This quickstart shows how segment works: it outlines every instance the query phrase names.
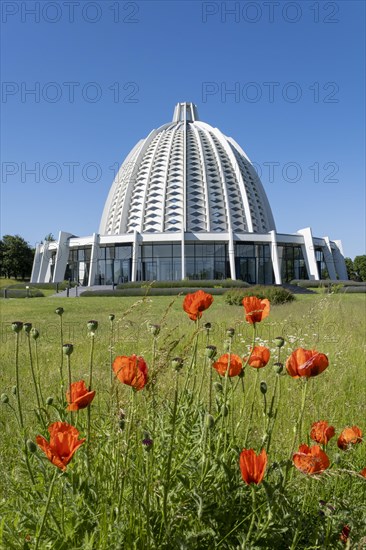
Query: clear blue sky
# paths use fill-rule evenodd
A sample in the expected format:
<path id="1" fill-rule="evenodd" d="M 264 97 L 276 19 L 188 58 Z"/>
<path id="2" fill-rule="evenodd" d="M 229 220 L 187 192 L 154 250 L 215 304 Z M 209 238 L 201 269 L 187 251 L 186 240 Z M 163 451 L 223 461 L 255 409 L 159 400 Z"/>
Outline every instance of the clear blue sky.
<path id="1" fill-rule="evenodd" d="M 2 1 L 2 8 L 1 195 L 1 234 L 20 234 L 33 246 L 51 232 L 57 237 L 60 229 L 82 236 L 98 231 L 100 218 L 115 170 L 138 140 L 144 137 L 153 129 L 171 120 L 175 103 L 189 100 L 197 104 L 200 118 L 233 137 L 257 166 L 270 201 L 278 231 L 289 233 L 310 225 L 315 236 L 342 239 L 345 255 L 352 257 L 365 253 L 365 48 L 365 2 L 252 2 L 148 1 L 126 2 L 116 0 L 55 2 Z"/>

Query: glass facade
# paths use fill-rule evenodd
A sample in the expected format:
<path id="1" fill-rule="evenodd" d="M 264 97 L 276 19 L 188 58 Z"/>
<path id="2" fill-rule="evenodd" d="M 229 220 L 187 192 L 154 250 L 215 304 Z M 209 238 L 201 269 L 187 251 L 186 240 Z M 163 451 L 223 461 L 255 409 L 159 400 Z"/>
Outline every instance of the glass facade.
<path id="1" fill-rule="evenodd" d="M 268 244 L 242 243 L 236 243 L 235 248 L 235 256 L 236 278 L 247 282 L 250 284 L 272 284 L 274 280 L 271 257 L 270 254 L 270 249 Z"/>
<path id="2" fill-rule="evenodd" d="M 282 258 L 281 267 L 281 276 L 283 282 L 289 282 L 294 279 L 309 279 L 308 274 L 302 251 L 302 247 L 298 245 L 293 245 L 289 244 L 287 245 L 279 246 L 279 258 Z"/>
<path id="3" fill-rule="evenodd" d="M 65 280 L 69 280 L 77 282 L 83 286 L 87 286 L 89 277 L 91 256 L 91 247 L 87 247 L 83 248 L 70 250 L 69 254 L 68 263 L 65 272 Z"/>
<path id="4" fill-rule="evenodd" d="M 140 246 L 139 253 L 139 258 L 137 268 L 137 280 L 146 281 L 160 280 L 161 281 L 174 281 L 182 279 L 181 260 L 181 243 L 145 243 Z"/>
<path id="5" fill-rule="evenodd" d="M 222 242 L 214 242 L 210 243 L 185 243 L 186 278 L 191 279 L 225 279 L 230 277 L 230 270 L 227 251 L 227 244 Z"/>
<path id="6" fill-rule="evenodd" d="M 132 245 L 114 245 L 110 246 L 103 246 L 99 248 L 97 269 L 95 279 L 95 284 L 100 285 L 110 285 L 123 283 L 131 280 L 132 254 Z"/>
<path id="7" fill-rule="evenodd" d="M 329 278 L 329 274 L 326 265 L 323 252 L 321 248 L 316 248 L 315 251 L 316 260 L 318 269 L 318 272 L 320 279 L 327 279 Z"/>

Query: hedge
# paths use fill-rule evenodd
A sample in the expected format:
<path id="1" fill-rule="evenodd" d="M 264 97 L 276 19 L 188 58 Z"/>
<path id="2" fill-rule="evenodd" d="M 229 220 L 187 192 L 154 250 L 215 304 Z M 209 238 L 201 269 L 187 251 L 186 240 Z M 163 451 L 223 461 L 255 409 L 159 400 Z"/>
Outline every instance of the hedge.
<path id="1" fill-rule="evenodd" d="M 273 286 L 255 286 L 248 289 L 236 289 L 227 291 L 224 295 L 224 301 L 230 305 L 241 305 L 242 301 L 245 296 L 255 296 L 261 299 L 267 298 L 274 305 L 286 303 L 293 301 L 295 298 L 293 294 L 288 290 L 281 287 Z"/>
<path id="2" fill-rule="evenodd" d="M 241 280 L 221 279 L 219 280 L 193 280 L 171 281 L 161 281 L 129 282 L 117 285 L 117 290 L 122 290 L 130 288 L 145 288 L 149 286 L 152 288 L 188 288 L 192 289 L 203 288 L 230 288 L 235 287 L 242 288 L 251 286 L 247 283 Z"/>
<path id="3" fill-rule="evenodd" d="M 81 292 L 80 297 L 117 296 L 117 297 L 130 296 L 174 296 L 180 294 L 185 295 L 189 293 L 193 293 L 197 291 L 197 287 L 191 288 L 184 287 L 172 288 L 153 288 L 131 288 L 111 290 L 103 290 L 87 291 Z M 204 291 L 213 295 L 223 295 L 228 291 L 224 288 L 219 288 L 199 287 Z"/>
<path id="4" fill-rule="evenodd" d="M 28 289 L 30 290 L 19 288 L 21 289 L 7 288 L 3 290 L 3 297 L 6 298 L 33 298 L 44 297 L 44 295 L 40 290 Z"/>

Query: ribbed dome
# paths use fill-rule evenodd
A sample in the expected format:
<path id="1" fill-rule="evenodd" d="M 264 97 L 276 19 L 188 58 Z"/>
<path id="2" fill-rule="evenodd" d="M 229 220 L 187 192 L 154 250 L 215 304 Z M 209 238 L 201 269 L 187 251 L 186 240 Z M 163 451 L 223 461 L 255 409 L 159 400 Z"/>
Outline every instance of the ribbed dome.
<path id="1" fill-rule="evenodd" d="M 209 232 L 264 233 L 276 228 L 270 206 L 259 177 L 245 153 L 235 141 L 221 133 L 218 129 L 198 120 L 197 108 L 191 103 L 179 103 L 175 108 L 173 121 L 153 131 L 133 148 L 123 163 L 113 183 L 104 208 L 99 231 L 103 235 L 116 235 L 137 232 L 141 233 L 188 232 L 196 233 Z"/>

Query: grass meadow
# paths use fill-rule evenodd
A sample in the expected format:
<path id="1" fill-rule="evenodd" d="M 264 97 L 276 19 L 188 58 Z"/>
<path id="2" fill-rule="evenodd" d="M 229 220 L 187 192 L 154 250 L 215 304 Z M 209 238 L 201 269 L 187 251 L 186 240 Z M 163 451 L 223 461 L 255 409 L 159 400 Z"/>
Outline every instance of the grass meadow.
<path id="1" fill-rule="evenodd" d="M 340 449 L 336 442 L 344 427 L 357 426 L 365 433 L 366 368 L 365 363 L 366 298 L 364 294 L 316 294 L 296 296 L 295 302 L 271 307 L 269 316 L 254 326 L 245 320 L 244 307 L 226 305 L 222 296 L 217 296 L 198 322 L 192 321 L 182 309 L 183 297 L 107 298 L 54 298 L 1 300 L 0 434 L 0 545 L 2 549 L 113 550 L 298 549 L 366 548 L 366 479 L 360 473 L 366 466 L 366 449 L 364 440 Z M 49 440 L 47 428 L 53 422 L 66 422 L 76 427 L 84 441 L 64 471 L 53 465 L 35 441 L 39 434 Z M 295 467 L 292 458 L 300 444 L 315 445 L 309 436 L 312 424 L 323 419 L 335 428 L 335 435 L 322 450 L 329 458 L 329 466 L 321 472 L 309 475 Z M 294 379 L 279 367 L 299 347 L 327 354 L 330 366 L 316 377 Z M 246 365 L 241 376 L 221 376 L 211 364 L 226 352 L 249 358 L 252 343 L 270 348 L 271 358 L 263 369 Z M 143 356 L 148 368 L 148 383 L 139 391 L 119 381 L 110 369 L 116 356 Z M 248 484 L 238 462 L 243 449 L 265 450 L 268 460 L 263 478 Z M 66 411 L 69 366 L 72 382 L 84 380 L 96 393 L 89 406 L 76 412 Z M 11 329 L 14 321 L 29 323 L 40 332 L 37 340 L 23 330 L 18 334 Z M 63 353 L 61 342 L 74 344 L 71 356 Z M 284 347 L 276 347 L 275 337 L 284 337 Z M 86 328 L 90 320 L 98 321 L 98 329 Z M 216 346 L 216 357 L 211 357 L 207 346 Z M 64 308 L 63 316 L 55 313 L 56 307 Z"/>

